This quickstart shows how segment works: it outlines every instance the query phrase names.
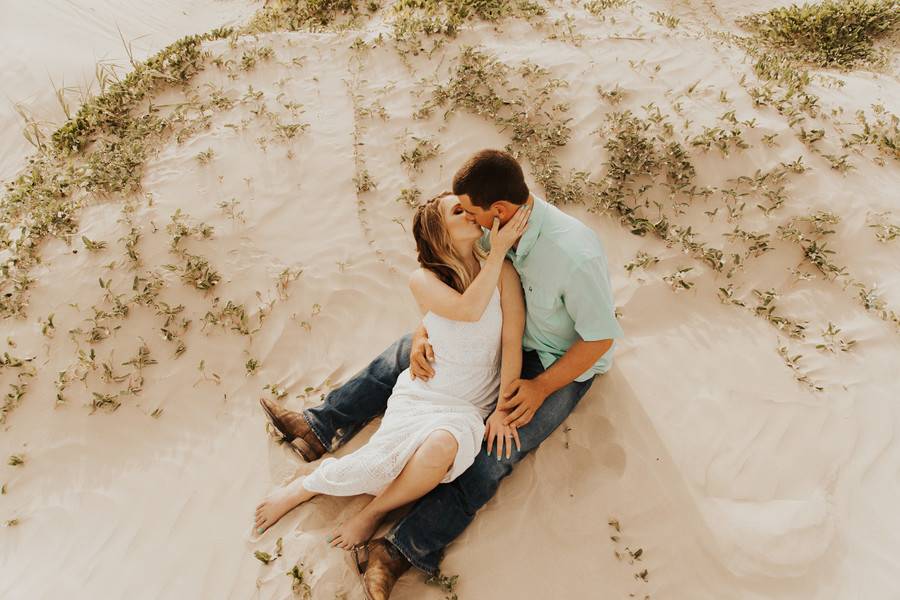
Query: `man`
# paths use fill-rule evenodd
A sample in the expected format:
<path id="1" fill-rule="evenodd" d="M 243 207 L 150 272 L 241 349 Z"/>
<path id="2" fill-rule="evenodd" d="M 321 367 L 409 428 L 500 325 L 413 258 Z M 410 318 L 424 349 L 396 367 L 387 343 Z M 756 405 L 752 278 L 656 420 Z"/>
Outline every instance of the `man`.
<path id="1" fill-rule="evenodd" d="M 498 409 L 507 412 L 505 421 L 517 429 L 521 446 L 507 458 L 480 453 L 471 467 L 451 483 L 440 485 L 418 501 L 384 538 L 373 539 L 360 550 L 356 560 L 369 598 L 387 598 L 398 577 L 412 565 L 430 575 L 436 574 L 445 547 L 463 531 L 480 508 L 494 495 L 500 482 L 524 456 L 549 436 L 575 407 L 597 376 L 610 369 L 615 339 L 624 335 L 615 317 L 605 253 L 599 240 L 587 226 L 530 193 L 520 166 L 509 153 L 485 149 L 473 155 L 453 177 L 453 191 L 472 221 L 489 230 L 495 216 L 505 225 L 523 203 L 533 206 L 526 231 L 507 255 L 520 275 L 526 301 L 522 375 L 502 390 Z M 284 410 L 266 398 L 260 400 L 278 429 L 308 462 L 341 445 L 384 409 L 399 374 L 408 367 L 413 377 L 430 378 L 434 373 L 429 360 L 434 358 L 423 326 L 415 332 L 402 337 L 344 385 L 329 394 L 322 405 L 299 413 Z"/>

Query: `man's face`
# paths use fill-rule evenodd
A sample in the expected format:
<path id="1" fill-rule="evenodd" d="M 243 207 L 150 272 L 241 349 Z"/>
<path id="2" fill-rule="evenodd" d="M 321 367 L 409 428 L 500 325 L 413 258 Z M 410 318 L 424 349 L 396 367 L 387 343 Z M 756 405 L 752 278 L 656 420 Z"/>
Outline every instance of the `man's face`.
<path id="1" fill-rule="evenodd" d="M 471 201 L 468 195 L 463 194 L 457 197 L 461 206 L 470 220 L 485 228 L 490 229 L 492 226 L 494 217 L 497 216 L 495 209 L 490 209 L 486 210 L 474 205 Z"/>

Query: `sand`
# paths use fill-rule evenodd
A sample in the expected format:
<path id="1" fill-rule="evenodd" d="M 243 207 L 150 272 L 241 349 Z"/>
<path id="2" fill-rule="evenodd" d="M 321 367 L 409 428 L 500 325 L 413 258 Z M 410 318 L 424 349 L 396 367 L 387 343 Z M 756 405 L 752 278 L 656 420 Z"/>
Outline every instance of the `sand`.
<path id="1" fill-rule="evenodd" d="M 270 47 L 276 55 L 231 79 L 223 69 L 209 66 L 191 83 L 194 90 L 218 88 L 237 102 L 251 86 L 265 95 L 213 113 L 208 128 L 164 145 L 148 159 L 133 219 L 140 228 L 141 270 L 129 272 L 123 253 L 122 197 L 97 198 L 80 216 L 80 230 L 72 246 L 50 239 L 42 249 L 26 320 L 4 319 L 0 346 L 17 356 L 34 356 L 38 375 L 0 433 L 0 520 L 19 523 L 0 530 L 0 598 L 291 598 L 290 568 L 298 564 L 314 598 L 363 597 L 345 553 L 324 543 L 331 526 L 360 508 L 361 499 L 319 498 L 290 513 L 259 539 L 249 534 L 254 507 L 271 488 L 312 468 L 269 437 L 257 399 L 276 385 L 289 408 L 309 407 L 418 322 L 405 277 L 415 266 L 410 209 L 395 199 L 413 184 L 427 197 L 448 187 L 453 172 L 473 150 L 507 145 L 510 133 L 467 111 L 415 120 L 421 77 L 446 81 L 459 47 L 473 43 L 511 66 L 532 60 L 569 84 L 555 93 L 569 104 L 571 142 L 557 154 L 563 167 L 601 173 L 605 139 L 596 132 L 607 112 L 654 103 L 671 114 L 673 98 L 700 79 L 693 95 L 681 97 L 689 137 L 729 108 L 758 125 L 746 134 L 752 147 L 724 158 L 716 151 L 689 150 L 702 186 L 803 157 L 812 170 L 788 179 L 789 202 L 768 219 L 749 204 L 742 227 L 772 233 L 790 217 L 828 210 L 841 218 L 827 245 L 855 279 L 877 285 L 888 307 L 900 307 L 900 240 L 878 243 L 865 215 L 897 210 L 900 173 L 894 160 L 878 166 L 871 148 L 852 158 L 855 169 L 843 175 L 797 140 L 775 110 L 755 107 L 739 80 L 752 66 L 742 52 L 704 37 L 704 25 L 731 32 L 745 5 L 721 2 L 655 5 L 616 10 L 617 23 L 601 22 L 576 6 L 552 6 L 550 21 L 568 11 L 583 40 L 547 39 L 551 30 L 520 21 L 473 25 L 435 54 L 404 64 L 386 41 L 359 53 L 350 47 L 359 34 L 370 44 L 386 26 L 376 21 L 367 32 L 274 33 L 206 44 L 212 55 L 238 60 L 249 47 Z M 802 258 L 786 241 L 730 279 L 655 237 L 632 235 L 615 217 L 565 204 L 564 208 L 596 231 L 606 249 L 623 331 L 612 370 L 598 379 L 564 426 L 519 465 L 465 533 L 449 549 L 441 569 L 458 577 L 459 598 L 861 599 L 899 597 L 900 416 L 896 372 L 900 350 L 898 329 L 859 304 L 856 290 L 822 278 L 794 283 L 789 272 Z M 122 56 L 115 24 L 129 37 L 142 36 L 140 58 L 183 34 L 246 18 L 253 9 L 236 2 L 192 2 L 184 11 L 168 2 L 150 10 L 108 2 L 87 11 L 62 2 L 41 16 L 5 2 L 3 61 L 13 85 L 4 92 L 49 119 L 59 119 L 44 73 L 75 82 L 103 55 Z M 90 411 L 91 392 L 120 389 L 91 373 L 88 386 L 70 383 L 65 404 L 55 407 L 55 374 L 72 366 L 78 350 L 66 331 L 82 325 L 104 296 L 96 278 L 111 279 L 115 293 L 129 293 L 134 274 L 159 269 L 167 283 L 160 297 L 193 319 L 177 359 L 152 310 L 135 306 L 109 338 L 95 345 L 98 358 L 119 365 L 133 356 L 144 339 L 158 364 L 143 368 L 144 388 L 114 412 Z M 824 108 L 844 107 L 844 121 L 876 101 L 900 113 L 898 77 L 859 70 L 837 76 L 845 87 L 812 86 Z M 176 262 L 165 227 L 177 209 L 215 229 L 211 239 L 186 239 L 181 245 L 215 265 L 223 280 L 206 294 L 161 267 Z M 779 289 L 778 312 L 810 323 L 806 340 L 792 339 L 752 311 L 721 303 L 716 289 L 734 282 L 752 310 L 752 289 Z M 245 305 L 252 337 L 201 322 L 216 298 Z M 11 107 L 4 106 L 2 172 L 9 179 L 27 158 Z M 399 159 L 413 135 L 438 141 L 439 154 L 413 173 Z M 694 209 L 682 219 L 718 245 L 732 224 Z M 446 597 L 415 571 L 400 579 L 395 599 Z M 857 343 L 850 352 L 816 350 L 828 321 Z M 283 123 L 309 124 L 292 139 L 278 138 L 272 121 L 256 116 L 261 102 Z M 821 392 L 800 383 L 777 350 L 786 346 Z M 619 84 L 628 94 L 617 108 L 599 99 L 595 88 Z M 689 265 L 692 288 L 676 293 L 663 277 Z M 362 160 L 376 189 L 358 194 L 354 180 Z M 354 116 L 353 90 L 363 108 L 383 106 L 387 118 Z M 625 270 L 640 249 L 660 259 L 646 269 Z M 256 550 L 272 553 L 280 537 L 284 553 L 268 566 L 253 557 Z M 658 9 L 682 19 L 670 30 L 648 17 Z M 85 251 L 79 235 L 110 244 L 98 253 Z M 184 91 L 171 90 L 158 97 L 161 105 L 185 100 Z M 39 320 L 55 314 L 56 333 L 44 337 Z M 301 273 L 282 290 L 277 281 L 286 268 Z M 340 453 L 357 448 L 378 425 L 376 421 Z M 228 217 L 218 203 L 233 200 L 240 217 Z M 781 145 L 769 149 L 760 138 L 778 132 Z M 24 455 L 24 466 L 6 465 L 11 454 Z M 16 380 L 8 368 L 0 372 L 3 387 Z M 73 18 L 85 26 L 73 39 Z M 261 366 L 248 375 L 249 357 Z M 196 156 L 211 149 L 205 165 Z"/>

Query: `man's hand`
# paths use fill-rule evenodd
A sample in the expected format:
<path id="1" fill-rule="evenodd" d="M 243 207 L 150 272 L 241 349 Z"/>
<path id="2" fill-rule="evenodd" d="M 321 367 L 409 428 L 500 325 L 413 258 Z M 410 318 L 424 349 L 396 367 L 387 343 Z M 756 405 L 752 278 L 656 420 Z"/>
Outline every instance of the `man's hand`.
<path id="1" fill-rule="evenodd" d="M 434 352 L 432 347 L 428 341 L 427 332 L 425 332 L 424 327 L 420 327 L 413 337 L 410 356 L 410 371 L 412 380 L 418 378 L 426 381 L 434 376 L 434 370 L 430 363 L 434 358 Z"/>
<path id="2" fill-rule="evenodd" d="M 502 457 L 504 448 L 504 441 L 506 446 L 506 457 L 510 458 L 512 450 L 512 442 L 515 441 L 517 449 L 521 451 L 521 446 L 519 436 L 517 430 L 503 423 L 508 413 L 495 408 L 495 410 L 486 421 L 486 427 L 484 436 L 487 441 L 487 452 L 490 456 L 495 439 L 497 443 L 497 453 L 496 455 L 498 460 Z"/>
<path id="3" fill-rule="evenodd" d="M 537 411 L 550 393 L 540 382 L 534 379 L 516 379 L 509 384 L 502 394 L 497 408 L 508 413 L 503 423 L 517 429 L 529 423 Z"/>

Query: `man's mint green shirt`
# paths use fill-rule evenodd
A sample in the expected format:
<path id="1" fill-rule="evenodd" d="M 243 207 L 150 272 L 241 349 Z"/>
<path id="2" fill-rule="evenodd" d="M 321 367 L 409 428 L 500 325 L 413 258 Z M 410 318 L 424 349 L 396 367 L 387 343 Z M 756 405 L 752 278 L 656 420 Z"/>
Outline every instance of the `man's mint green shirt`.
<path id="1" fill-rule="evenodd" d="M 546 370 L 578 340 L 592 341 L 614 339 L 612 346 L 592 367 L 574 380 L 583 382 L 596 374 L 605 373 L 611 367 L 616 338 L 624 337 L 624 333 L 617 321 L 608 273 L 606 254 L 598 237 L 586 225 L 532 194 L 534 205 L 527 227 L 516 248 L 511 249 L 507 254 L 520 276 L 526 302 L 526 320 L 522 348 L 536 351 Z M 482 246 L 489 249 L 489 232 L 482 239 Z"/>

